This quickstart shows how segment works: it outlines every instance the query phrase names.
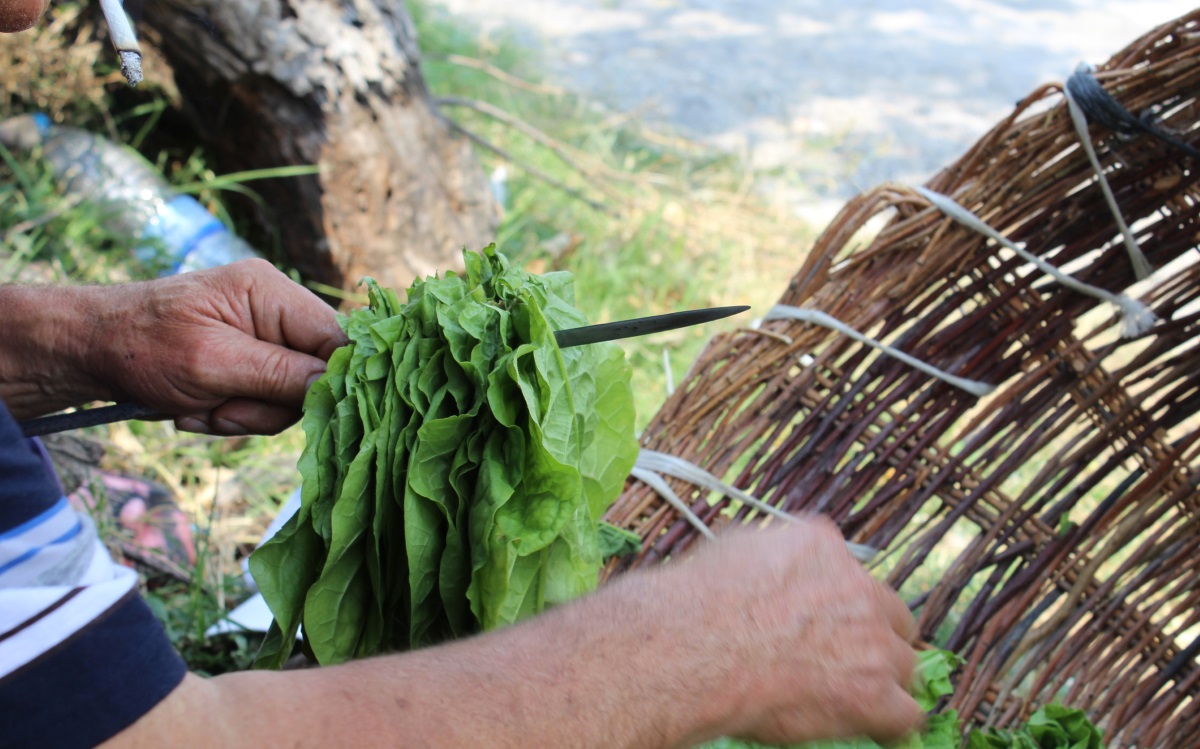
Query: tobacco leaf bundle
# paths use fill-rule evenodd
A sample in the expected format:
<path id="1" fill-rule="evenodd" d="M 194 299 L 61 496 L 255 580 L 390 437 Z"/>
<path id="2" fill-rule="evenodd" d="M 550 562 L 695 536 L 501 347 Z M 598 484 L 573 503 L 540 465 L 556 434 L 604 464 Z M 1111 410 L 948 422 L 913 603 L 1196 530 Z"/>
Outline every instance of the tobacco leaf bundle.
<path id="1" fill-rule="evenodd" d="M 619 493 L 637 454 L 629 367 L 620 348 L 610 343 L 559 349 L 553 331 L 588 324 L 574 305 L 573 278 L 564 272 L 534 276 L 514 267 L 490 245 L 479 254 L 465 253 L 466 273 L 415 281 L 404 303 L 368 278 L 369 306 L 342 319 L 350 343 L 332 355 L 326 373 L 307 394 L 302 424 L 308 441 L 298 464 L 303 479 L 301 507 L 280 532 L 251 556 L 251 570 L 275 618 L 258 660 L 260 667 L 279 667 L 292 650 L 297 629 L 302 628 L 308 652 L 322 665 L 377 653 L 414 648 L 511 623 L 595 588 L 602 556 L 599 518 Z"/>

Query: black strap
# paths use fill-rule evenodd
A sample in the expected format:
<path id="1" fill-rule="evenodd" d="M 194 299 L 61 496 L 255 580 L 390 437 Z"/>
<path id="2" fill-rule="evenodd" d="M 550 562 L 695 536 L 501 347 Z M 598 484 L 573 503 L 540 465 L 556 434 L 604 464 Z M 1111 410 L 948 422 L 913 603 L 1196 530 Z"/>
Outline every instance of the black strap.
<path id="1" fill-rule="evenodd" d="M 1129 136 L 1144 133 L 1176 148 L 1200 162 L 1200 150 L 1147 121 L 1132 114 L 1113 98 L 1094 76 L 1087 66 L 1081 65 L 1067 81 L 1066 88 L 1084 113 L 1089 123 L 1098 124 L 1122 136 Z"/>

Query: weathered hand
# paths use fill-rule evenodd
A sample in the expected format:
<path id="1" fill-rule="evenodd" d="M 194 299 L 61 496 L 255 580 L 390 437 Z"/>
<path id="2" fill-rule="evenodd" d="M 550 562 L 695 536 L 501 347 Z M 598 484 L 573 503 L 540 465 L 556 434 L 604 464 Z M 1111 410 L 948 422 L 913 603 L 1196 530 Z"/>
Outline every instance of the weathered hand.
<path id="1" fill-rule="evenodd" d="M 297 419 L 308 384 L 324 371 L 326 360 L 345 340 L 332 309 L 263 260 L 250 260 L 215 269 L 146 282 L 112 286 L 54 287 L 0 286 L 0 320 L 5 321 L 5 333 L 0 336 L 0 399 L 19 420 L 94 401 L 137 401 L 174 417 L 179 429 L 225 435 L 278 432 Z"/>
<path id="2" fill-rule="evenodd" d="M 890 589 L 873 579 L 846 550 L 842 535 L 829 520 L 812 518 L 795 527 L 731 533 L 658 575 L 648 574 L 643 582 L 656 588 L 648 597 L 660 610 L 652 617 L 671 625 L 686 646 L 680 658 L 695 660 L 693 673 L 682 663 L 677 677 L 714 692 L 721 704 L 705 712 L 720 715 L 715 732 L 771 743 L 788 743 L 864 735 L 881 742 L 899 738 L 922 725 L 923 712 L 907 691 L 914 667 L 914 622 L 905 605 Z"/>
<path id="3" fill-rule="evenodd" d="M 142 283 L 96 288 L 95 315 L 88 347 L 83 356 L 94 376 L 110 390 L 112 400 L 135 400 L 175 416 L 176 426 L 187 431 L 218 434 L 275 433 L 297 420 L 307 386 L 324 371 L 327 358 L 346 341 L 332 309 L 265 261 L 249 260 L 223 267 Z"/>

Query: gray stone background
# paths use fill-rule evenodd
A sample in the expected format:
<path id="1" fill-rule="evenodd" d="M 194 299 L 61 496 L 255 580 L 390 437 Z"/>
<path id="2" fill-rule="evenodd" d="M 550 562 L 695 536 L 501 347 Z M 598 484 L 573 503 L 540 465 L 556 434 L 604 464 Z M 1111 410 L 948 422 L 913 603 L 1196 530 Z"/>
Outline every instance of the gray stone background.
<path id="1" fill-rule="evenodd" d="M 1099 63 L 1154 26 L 1190 11 L 1194 5 L 1180 0 L 824 0 L 440 0 L 447 9 L 488 33 L 502 27 L 542 53 L 548 79 L 594 98 L 615 111 L 639 110 L 647 121 L 665 123 L 681 133 L 741 154 L 761 174 L 760 187 L 818 218 L 829 213 L 849 195 L 884 181 L 920 182 L 959 155 L 1039 83 L 1065 79 L 1080 61 Z"/>

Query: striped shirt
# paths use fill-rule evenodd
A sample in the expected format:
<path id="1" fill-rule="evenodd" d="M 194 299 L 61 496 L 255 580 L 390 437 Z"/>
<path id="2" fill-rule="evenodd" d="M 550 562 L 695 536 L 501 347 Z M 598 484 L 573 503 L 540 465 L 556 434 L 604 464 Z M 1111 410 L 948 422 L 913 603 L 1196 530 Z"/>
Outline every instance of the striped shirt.
<path id="1" fill-rule="evenodd" d="M 0 747 L 90 747 L 109 739 L 147 712 L 178 685 L 187 670 L 150 610 L 138 596 L 136 572 L 115 563 L 99 539 L 89 516 L 74 510 L 62 493 L 39 444 L 26 439 L 0 402 Z"/>

